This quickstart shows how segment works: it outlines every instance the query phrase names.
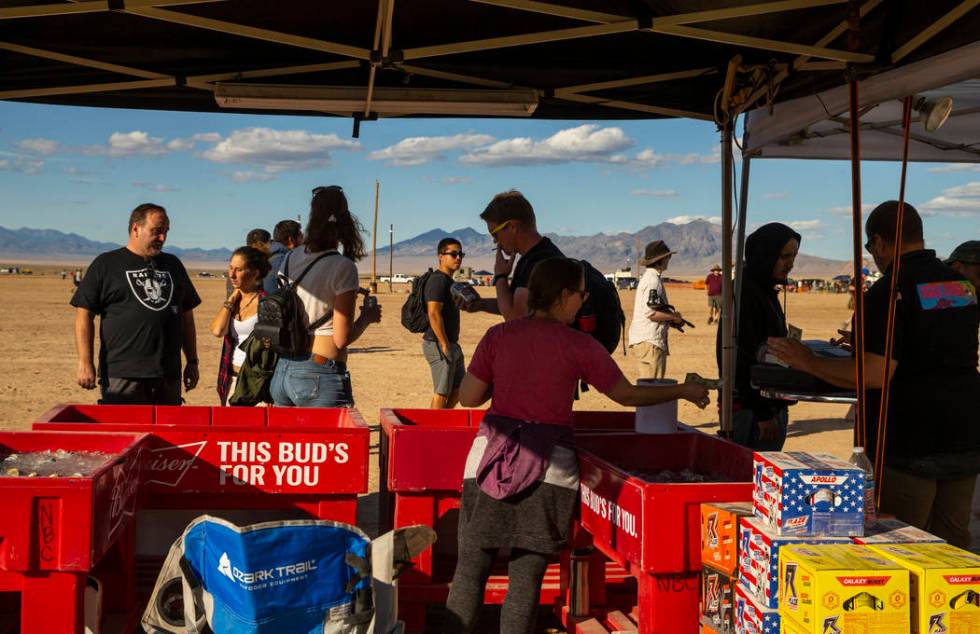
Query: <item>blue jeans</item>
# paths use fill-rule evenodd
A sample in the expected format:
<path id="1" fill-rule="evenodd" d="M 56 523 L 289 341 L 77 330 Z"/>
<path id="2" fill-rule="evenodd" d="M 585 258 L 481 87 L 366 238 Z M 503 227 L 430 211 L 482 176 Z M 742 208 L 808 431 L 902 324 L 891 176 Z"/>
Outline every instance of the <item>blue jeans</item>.
<path id="1" fill-rule="evenodd" d="M 350 377 L 345 365 L 332 361 L 322 365 L 313 361 L 308 355 L 301 357 L 279 357 L 269 390 L 276 406 L 319 407 L 353 407 L 353 401 Z"/>
<path id="2" fill-rule="evenodd" d="M 759 437 L 759 429 L 755 414 L 749 407 L 733 413 L 733 441 L 740 445 L 748 447 L 755 451 L 781 451 L 785 441 L 788 423 L 788 411 L 785 407 L 776 409 L 773 416 L 779 427 L 779 434 L 775 440 L 761 441 Z"/>

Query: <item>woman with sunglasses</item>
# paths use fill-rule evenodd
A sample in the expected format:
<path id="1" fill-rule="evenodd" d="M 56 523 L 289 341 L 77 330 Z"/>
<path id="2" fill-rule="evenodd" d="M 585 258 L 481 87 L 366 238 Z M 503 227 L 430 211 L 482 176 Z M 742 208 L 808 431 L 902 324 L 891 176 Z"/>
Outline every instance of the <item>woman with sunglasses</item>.
<path id="1" fill-rule="evenodd" d="M 328 407 L 352 407 L 353 401 L 350 377 L 346 366 L 348 346 L 359 338 L 370 324 L 381 320 L 380 306 L 367 307 L 362 304 L 359 317 L 354 318 L 355 301 L 359 290 L 359 280 L 355 262 L 365 255 L 361 234 L 363 230 L 358 220 L 350 211 L 343 190 L 338 186 L 314 188 L 303 248 L 293 249 L 284 259 L 278 274 L 290 282 L 313 264 L 295 291 L 303 309 L 304 322 L 314 335 L 309 353 L 294 357 L 280 356 L 270 387 L 275 406 Z"/>
<path id="2" fill-rule="evenodd" d="M 478 407 L 490 399 L 491 403 L 466 461 L 458 535 L 458 561 L 450 591 L 445 632 L 473 632 L 490 569 L 498 548 L 510 548 L 509 586 L 501 614 L 501 633 L 516 634 L 533 632 L 541 583 L 549 559 L 566 547 L 573 512 L 578 498 L 578 469 L 572 429 L 572 403 L 577 384 L 584 380 L 614 401 L 625 406 L 645 406 L 683 398 L 703 408 L 709 403 L 706 387 L 692 383 L 669 386 L 635 386 L 628 381 L 607 351 L 592 337 L 570 327 L 586 296 L 583 266 L 578 261 L 552 257 L 537 264 L 530 276 L 528 290 L 529 315 L 491 327 L 478 345 L 460 389 L 460 403 L 465 407 Z"/>

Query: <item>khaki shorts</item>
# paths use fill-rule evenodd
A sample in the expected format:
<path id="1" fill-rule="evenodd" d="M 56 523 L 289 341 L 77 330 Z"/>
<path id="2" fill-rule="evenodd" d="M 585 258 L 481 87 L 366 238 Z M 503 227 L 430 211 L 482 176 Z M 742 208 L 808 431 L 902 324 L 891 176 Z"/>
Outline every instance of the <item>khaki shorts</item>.
<path id="1" fill-rule="evenodd" d="M 720 311 L 722 308 L 721 295 L 710 295 L 707 297 L 707 301 L 709 308 L 713 308 Z"/>
<path id="2" fill-rule="evenodd" d="M 638 362 L 638 378 L 664 378 L 666 371 L 667 353 L 662 349 L 649 342 L 641 342 L 629 347 Z"/>

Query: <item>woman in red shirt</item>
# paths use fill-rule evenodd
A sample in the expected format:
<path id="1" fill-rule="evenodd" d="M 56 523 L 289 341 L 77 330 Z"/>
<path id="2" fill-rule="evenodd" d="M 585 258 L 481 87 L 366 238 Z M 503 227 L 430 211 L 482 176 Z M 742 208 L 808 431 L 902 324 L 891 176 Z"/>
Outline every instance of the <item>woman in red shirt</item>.
<path id="1" fill-rule="evenodd" d="M 530 277 L 528 289 L 528 317 L 493 326 L 480 341 L 460 389 L 460 404 L 470 408 L 492 401 L 466 461 L 458 536 L 459 556 L 447 605 L 448 612 L 444 632 L 471 632 L 475 626 L 492 562 L 499 547 L 510 547 L 509 588 L 501 613 L 501 632 L 516 634 L 533 631 L 539 591 L 549 556 L 565 548 L 578 493 L 578 467 L 572 430 L 572 406 L 578 381 L 585 381 L 622 406 L 647 406 L 677 399 L 687 399 L 703 409 L 709 402 L 707 388 L 694 382 L 673 386 L 637 386 L 630 383 L 604 348 L 592 337 L 569 327 L 587 296 L 582 265 L 573 259 L 553 258 L 538 263 Z"/>

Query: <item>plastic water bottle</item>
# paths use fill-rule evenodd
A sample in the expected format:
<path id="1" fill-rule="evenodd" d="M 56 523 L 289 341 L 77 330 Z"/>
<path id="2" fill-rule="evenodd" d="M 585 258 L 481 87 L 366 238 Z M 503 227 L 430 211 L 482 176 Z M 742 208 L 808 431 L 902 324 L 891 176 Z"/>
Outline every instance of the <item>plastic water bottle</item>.
<path id="1" fill-rule="evenodd" d="M 874 470 L 872 465 L 865 452 L 863 447 L 854 447 L 852 454 L 849 460 L 850 463 L 860 468 L 864 471 L 865 482 L 864 487 L 864 522 L 865 528 L 869 528 L 876 523 Z"/>

